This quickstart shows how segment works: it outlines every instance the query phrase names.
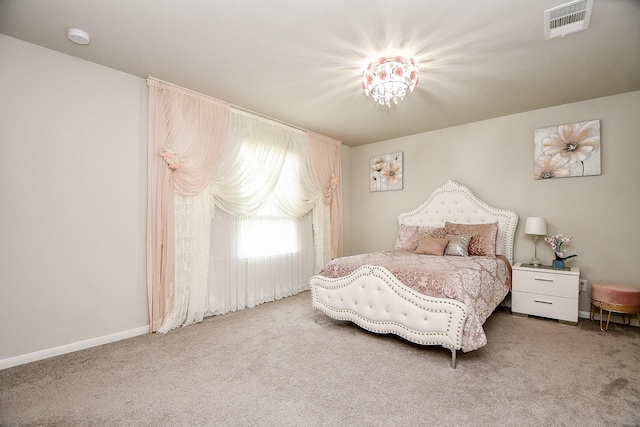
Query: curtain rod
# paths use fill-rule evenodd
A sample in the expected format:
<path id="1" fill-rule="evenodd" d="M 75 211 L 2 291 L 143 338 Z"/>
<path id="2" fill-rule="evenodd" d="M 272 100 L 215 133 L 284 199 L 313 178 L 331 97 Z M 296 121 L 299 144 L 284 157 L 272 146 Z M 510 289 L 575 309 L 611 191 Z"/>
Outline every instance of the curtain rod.
<path id="1" fill-rule="evenodd" d="M 172 89 L 176 89 L 184 93 L 202 98 L 206 100 L 212 101 L 226 105 L 229 105 L 229 107 L 244 113 L 246 113 L 265 119 L 272 121 L 291 128 L 303 132 L 307 134 L 308 130 L 268 116 L 253 111 L 236 105 L 225 102 L 220 100 L 180 86 L 149 76 L 147 80 L 148 87 L 152 84 L 160 86 L 165 86 Z"/>

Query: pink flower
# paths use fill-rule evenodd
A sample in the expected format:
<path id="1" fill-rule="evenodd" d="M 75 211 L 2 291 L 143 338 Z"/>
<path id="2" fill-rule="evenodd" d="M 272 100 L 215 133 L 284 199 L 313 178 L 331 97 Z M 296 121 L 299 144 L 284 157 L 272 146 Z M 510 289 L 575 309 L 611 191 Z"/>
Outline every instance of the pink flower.
<path id="1" fill-rule="evenodd" d="M 381 57 L 379 60 L 379 64 L 385 64 L 387 62 L 387 58 L 385 57 Z"/>
<path id="2" fill-rule="evenodd" d="M 377 172 L 380 172 L 386 165 L 387 164 L 383 158 L 377 158 L 373 160 L 372 163 L 371 169 Z"/>
<path id="3" fill-rule="evenodd" d="M 567 177 L 571 175 L 571 171 L 568 159 L 562 156 L 559 153 L 552 156 L 545 154 L 543 155 L 537 160 L 534 171 L 534 179 L 547 179 L 557 177 Z"/>
<path id="4" fill-rule="evenodd" d="M 180 168 L 179 160 L 173 151 L 165 147 L 163 152 L 159 153 L 159 154 L 163 159 L 169 168 L 170 170 L 174 171 Z"/>
<path id="5" fill-rule="evenodd" d="M 385 80 L 387 76 L 387 72 L 383 70 L 379 72 L 378 76 L 381 80 Z"/>
<path id="6" fill-rule="evenodd" d="M 390 185 L 394 185 L 398 183 L 402 180 L 402 165 L 395 160 L 391 160 L 393 161 L 388 162 L 385 166 L 380 172 L 381 181 L 386 184 Z"/>
<path id="7" fill-rule="evenodd" d="M 395 62 L 399 63 L 403 63 L 403 58 L 400 56 L 396 56 L 394 59 Z"/>
<path id="8" fill-rule="evenodd" d="M 558 235 L 545 237 L 544 241 L 550 245 L 557 259 L 567 259 L 571 258 L 576 257 L 576 255 L 566 256 L 566 253 L 570 251 L 569 249 L 562 250 L 561 248 L 563 244 L 569 242 L 573 238 L 567 238 L 560 234 L 556 234 Z"/>
<path id="9" fill-rule="evenodd" d="M 402 77 L 403 73 L 403 69 L 400 67 L 396 67 L 394 70 L 394 74 L 399 77 Z"/>
<path id="10" fill-rule="evenodd" d="M 367 80 L 367 84 L 370 85 L 372 84 L 374 79 L 372 75 L 368 74 L 366 80 Z"/>
<path id="11" fill-rule="evenodd" d="M 331 177 L 329 182 L 331 190 L 337 188 L 339 181 L 338 177 L 334 175 L 334 176 Z"/>
<path id="12" fill-rule="evenodd" d="M 415 71 L 411 71 L 410 76 L 410 80 L 415 80 L 416 78 L 416 73 Z"/>
<path id="13" fill-rule="evenodd" d="M 558 133 L 555 133 L 550 136 L 543 139 L 542 144 L 544 153 L 553 156 L 557 154 L 568 160 L 570 165 L 586 160 L 591 154 L 595 150 L 600 147 L 599 126 L 599 121 L 589 121 L 582 126 L 578 123 L 558 126 Z"/>

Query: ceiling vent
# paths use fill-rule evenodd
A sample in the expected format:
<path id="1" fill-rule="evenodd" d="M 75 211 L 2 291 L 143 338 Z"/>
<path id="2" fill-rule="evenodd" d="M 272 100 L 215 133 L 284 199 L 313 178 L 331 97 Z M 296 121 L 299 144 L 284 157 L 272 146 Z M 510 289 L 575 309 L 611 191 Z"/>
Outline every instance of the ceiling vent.
<path id="1" fill-rule="evenodd" d="M 592 8 L 593 0 L 578 0 L 544 11 L 545 37 L 546 40 L 585 30 L 588 28 Z"/>

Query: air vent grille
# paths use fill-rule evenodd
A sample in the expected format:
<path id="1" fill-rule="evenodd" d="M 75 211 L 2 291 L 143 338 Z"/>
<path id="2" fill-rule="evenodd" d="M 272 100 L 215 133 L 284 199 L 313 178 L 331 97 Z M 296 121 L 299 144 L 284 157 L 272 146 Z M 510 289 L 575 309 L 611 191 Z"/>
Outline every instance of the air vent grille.
<path id="1" fill-rule="evenodd" d="M 578 0 L 545 11 L 544 15 L 545 27 L 545 39 L 559 37 L 576 32 L 584 30 L 588 28 L 593 0 Z"/>

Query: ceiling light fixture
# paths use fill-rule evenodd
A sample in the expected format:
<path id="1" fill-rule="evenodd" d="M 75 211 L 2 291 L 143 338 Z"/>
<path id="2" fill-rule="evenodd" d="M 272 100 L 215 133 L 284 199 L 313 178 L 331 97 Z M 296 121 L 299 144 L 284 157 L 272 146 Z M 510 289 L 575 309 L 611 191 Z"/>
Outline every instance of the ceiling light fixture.
<path id="1" fill-rule="evenodd" d="M 401 56 L 387 56 L 379 59 L 369 64 L 363 73 L 363 77 L 362 86 L 367 96 L 371 95 L 374 101 L 382 105 L 386 104 L 389 108 L 391 100 L 396 104 L 403 99 L 407 92 L 412 92 L 418 82 L 418 68 L 413 59 Z"/>
<path id="2" fill-rule="evenodd" d="M 76 28 L 67 28 L 67 35 L 70 41 L 77 44 L 82 45 L 88 45 L 90 41 L 90 35 L 86 31 Z"/>

